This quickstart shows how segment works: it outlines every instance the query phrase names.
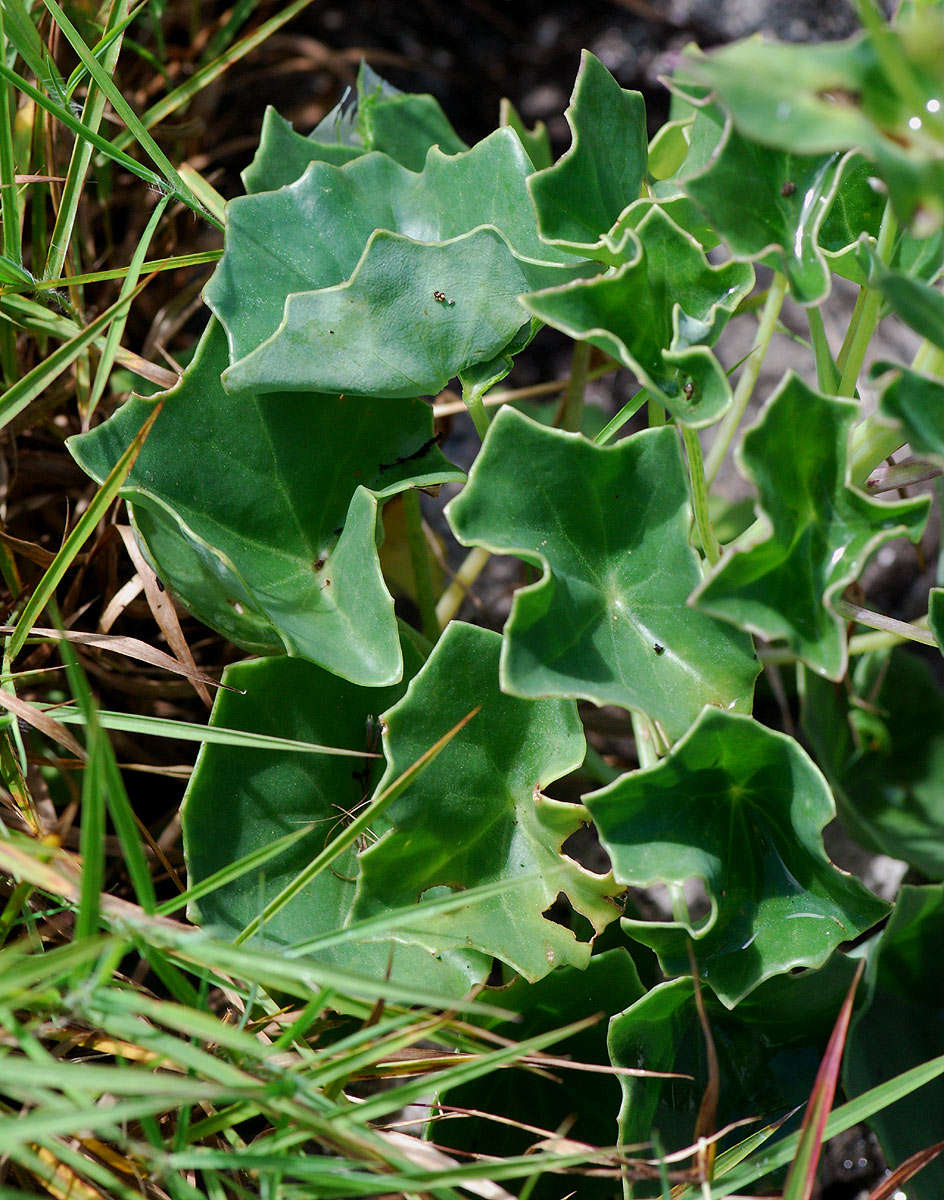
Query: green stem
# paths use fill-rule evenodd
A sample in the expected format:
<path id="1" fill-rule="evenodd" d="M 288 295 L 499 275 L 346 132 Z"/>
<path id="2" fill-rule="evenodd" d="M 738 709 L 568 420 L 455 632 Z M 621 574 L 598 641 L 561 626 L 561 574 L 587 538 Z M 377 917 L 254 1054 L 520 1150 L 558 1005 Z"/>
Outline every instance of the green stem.
<path id="1" fill-rule="evenodd" d="M 759 323 L 753 346 L 738 381 L 732 402 L 708 454 L 705 472 L 708 486 L 712 484 L 724 460 L 746 410 L 777 323 L 787 290 L 787 279 L 781 272 L 775 272 Z"/>
<path id="2" fill-rule="evenodd" d="M 403 500 L 407 537 L 423 634 L 433 642 L 438 639 L 440 631 L 436 612 L 432 568 L 428 543 L 424 530 L 418 493 L 415 488 L 410 488 L 403 495 Z"/>
<path id="3" fill-rule="evenodd" d="M 483 441 L 487 433 L 490 421 L 490 417 L 487 409 L 483 402 L 483 393 L 474 389 L 470 391 L 463 389 L 463 400 L 472 419 L 479 436 Z"/>
<path id="4" fill-rule="evenodd" d="M 635 710 L 631 710 L 630 714 L 637 755 L 640 767 L 644 769 L 656 765 L 660 757 L 658 740 L 655 729 L 647 716 Z"/>
<path id="5" fill-rule="evenodd" d="M 458 612 L 472 584 L 484 568 L 491 556 L 490 551 L 482 547 L 475 547 L 470 552 L 458 569 L 452 582 L 443 594 L 436 606 L 437 621 L 440 628 L 444 627 Z"/>
<path id="6" fill-rule="evenodd" d="M 854 621 L 867 627 L 889 634 L 894 634 L 904 639 L 936 647 L 938 642 L 928 628 L 912 623 L 903 622 L 861 607 L 847 600 L 839 598 L 832 601 L 833 610 L 843 619 Z"/>
<path id="7" fill-rule="evenodd" d="M 570 376 L 564 398 L 560 428 L 572 432 L 580 430 L 591 350 L 591 344 L 586 341 L 576 341 L 573 350 Z"/>
<path id="8" fill-rule="evenodd" d="M 861 305 L 857 302 L 843 348 L 845 352 L 842 368 L 842 374 L 836 394 L 842 397 L 854 397 L 857 382 L 868 347 L 880 317 L 882 298 L 881 292 L 875 288 L 863 288 L 864 300 L 860 292 Z M 876 255 L 883 263 L 889 259 L 897 232 L 897 224 L 890 203 L 886 203 L 876 246 Z"/>
<path id="9" fill-rule="evenodd" d="M 708 492 L 700 442 L 697 432 L 688 426 L 682 426 L 682 434 L 688 460 L 693 512 L 702 548 L 710 564 L 714 565 L 720 557 L 720 547 L 711 523 L 708 505 Z"/>
<path id="10" fill-rule="evenodd" d="M 650 427 L 660 426 L 666 424 L 666 411 L 664 406 L 658 401 L 650 396 L 647 401 L 648 422 Z"/>

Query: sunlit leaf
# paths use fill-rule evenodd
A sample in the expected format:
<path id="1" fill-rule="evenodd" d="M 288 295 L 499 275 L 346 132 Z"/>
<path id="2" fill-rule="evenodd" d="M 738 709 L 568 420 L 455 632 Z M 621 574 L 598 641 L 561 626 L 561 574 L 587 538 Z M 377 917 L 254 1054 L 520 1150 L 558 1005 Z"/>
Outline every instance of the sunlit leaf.
<path id="1" fill-rule="evenodd" d="M 227 361 L 225 338 L 214 320 L 180 383 L 163 397 L 164 409 L 122 492 L 133 505 L 138 529 L 159 574 L 201 618 L 246 648 L 266 652 L 285 651 L 308 658 L 358 683 L 380 685 L 399 679 L 401 660 L 392 600 L 382 579 L 376 550 L 378 502 L 412 484 L 423 485 L 458 478 L 433 441 L 431 410 L 419 400 L 355 401 L 328 395 L 241 395 L 235 399 L 222 389 L 219 376 Z M 69 443 L 74 455 L 90 474 L 101 479 L 155 402 L 134 397 L 107 423 Z"/>
<path id="2" fill-rule="evenodd" d="M 565 695 L 637 709 L 658 720 L 671 740 L 682 735 L 706 703 L 749 711 L 757 666 L 749 639 L 690 607 L 686 600 L 700 579 L 696 556 L 688 541 L 690 515 L 684 470 L 675 433 L 669 428 L 647 431 L 610 447 L 598 447 L 579 436 L 540 426 L 510 408 L 497 414 L 465 489 L 446 509 L 450 524 L 462 542 L 517 555 L 543 569 L 542 580 L 517 592 L 506 629 L 502 660 L 502 687 L 518 695 Z"/>
<path id="3" fill-rule="evenodd" d="M 603 238 L 626 207 L 639 197 L 646 169 L 647 153 L 645 106 L 641 93 L 622 89 L 593 53 L 584 50 L 566 118 L 572 133 L 572 145 L 556 164 L 534 175 L 528 183 L 537 210 L 540 233 L 548 241 L 590 258 L 603 244 Z"/>
<path id="4" fill-rule="evenodd" d="M 681 420 L 696 427 L 716 421 L 730 402 L 731 391 L 724 371 L 710 350 L 739 302 L 751 289 L 754 277 L 751 266 L 732 262 L 719 267 L 709 264 L 701 247 L 660 208 L 643 204 L 631 211 L 645 214 L 632 229 L 634 239 L 628 244 L 633 256 L 613 272 L 588 281 L 575 282 L 522 297 L 522 303 L 540 319 L 573 337 L 590 341 L 631 369 L 643 386 Z"/>
<path id="5" fill-rule="evenodd" d="M 586 749 L 574 702 L 558 700 L 525 701 L 500 692 L 498 682 L 499 637 L 491 631 L 452 622 L 402 700 L 384 714 L 384 745 L 389 771 L 380 786 L 396 776 L 472 708 L 482 708 L 386 813 L 391 829 L 362 854 L 355 916 L 359 918 L 415 901 L 432 887 L 460 888 L 534 873 L 536 878 L 506 897 L 414 924 L 413 934 L 432 950 L 458 945 L 498 956 L 529 979 L 539 979 L 558 964 L 585 965 L 591 948 L 562 926 L 541 915 L 563 891 L 575 909 L 600 929 L 617 915 L 609 898 L 617 890 L 609 876 L 594 875 L 560 852 L 561 845 L 582 823 L 581 810 L 543 795 L 548 784 L 580 766 Z"/>
<path id="6" fill-rule="evenodd" d="M 356 816 L 382 769 L 382 760 L 357 760 L 208 745 L 201 752 L 184 801 L 182 824 L 189 879 L 195 884 L 237 859 L 313 822 L 313 831 L 263 868 L 215 890 L 190 907 L 192 919 L 232 939 Z M 338 739 L 330 743 L 379 753 L 379 713 L 403 693 L 405 683 L 382 689 L 357 687 L 304 662 L 282 658 L 237 664 L 227 669 L 224 681 L 237 691 L 219 692 L 210 723 L 259 733 L 307 739 Z M 383 978 L 389 967 L 396 982 L 415 982 L 461 996 L 489 970 L 483 956 L 459 952 L 436 958 L 419 947 L 392 940 L 336 945 L 319 951 L 319 961 Z M 351 848 L 263 926 L 252 945 L 285 946 L 344 928 L 351 916 L 358 868 L 356 848 Z M 406 648 L 408 677 L 420 666 L 417 654 Z"/>

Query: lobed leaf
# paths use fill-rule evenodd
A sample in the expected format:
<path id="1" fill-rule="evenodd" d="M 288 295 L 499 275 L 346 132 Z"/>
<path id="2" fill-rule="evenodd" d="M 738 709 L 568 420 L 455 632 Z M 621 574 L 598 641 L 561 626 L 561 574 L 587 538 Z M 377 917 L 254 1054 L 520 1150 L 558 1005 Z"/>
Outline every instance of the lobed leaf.
<path id="1" fill-rule="evenodd" d="M 647 157 L 645 105 L 641 93 L 622 89 L 610 73 L 593 54 L 584 49 L 566 118 L 572 134 L 572 144 L 557 163 L 533 175 L 529 181 L 541 236 L 549 242 L 584 257 L 593 257 L 605 246 L 605 236 L 625 208 L 639 198 L 645 176 Z"/>
<path id="2" fill-rule="evenodd" d="M 542 580 L 517 592 L 505 631 L 501 662 L 502 687 L 513 694 L 529 696 L 574 696 L 642 711 L 659 722 L 671 741 L 682 735 L 706 703 L 749 711 L 757 666 L 749 639 L 687 605 L 687 598 L 700 579 L 698 560 L 688 541 L 690 514 L 685 473 L 675 432 L 668 427 L 643 432 L 614 446 L 599 447 L 579 436 L 541 426 L 509 407 L 496 414 L 464 491 L 446 507 L 448 521 L 461 542 L 516 555 L 542 568 Z"/>
<path id="3" fill-rule="evenodd" d="M 196 885 L 226 866 L 311 822 L 315 828 L 267 866 L 220 887 L 190 906 L 190 918 L 230 938 L 235 938 L 338 833 L 368 796 L 379 772 L 374 760 L 331 759 L 289 752 L 207 745 L 201 751 L 183 803 L 182 824 L 189 879 Z M 406 681 L 388 688 L 366 688 L 353 685 L 302 661 L 282 658 L 236 664 L 226 669 L 224 682 L 240 691 L 219 692 L 210 723 L 264 735 L 330 739 L 330 743 L 375 752 L 379 747 L 372 735 L 382 710 L 402 696 Z M 339 943 L 318 951 L 321 964 L 353 969 L 362 975 L 402 983 L 417 983 L 447 995 L 462 995 L 488 972 L 487 960 L 473 953 L 448 953 L 439 958 L 395 935 L 384 941 Z M 265 924 L 254 942 L 274 949 L 340 930 L 350 922 L 358 868 L 356 848 L 351 848 Z M 421 665 L 418 656 L 405 645 L 408 676 Z"/>
<path id="4" fill-rule="evenodd" d="M 643 386 L 681 421 L 698 427 L 716 421 L 730 403 L 731 391 L 724 370 L 709 350 L 735 309 L 754 284 L 753 270 L 745 264 L 729 263 L 719 267 L 711 265 L 695 239 L 680 228 L 661 208 L 642 203 L 631 212 L 645 214 L 631 230 L 633 257 L 608 274 L 523 296 L 520 301 L 537 317 L 574 338 L 590 341 L 633 371 Z"/>
<path id="5" fill-rule="evenodd" d="M 514 132 L 506 126 L 464 153 L 448 156 L 433 146 L 420 173 L 412 172 L 385 155 L 370 154 L 340 167 L 314 162 L 298 181 L 277 191 L 236 198 L 228 204 L 225 253 L 205 291 L 206 300 L 226 328 L 235 373 L 227 374 L 228 387 L 250 386 L 241 376 L 252 374 L 253 387 L 328 390 L 319 375 L 320 356 L 351 354 L 357 347 L 320 322 L 303 329 L 305 305 L 311 305 L 307 319 L 316 323 L 340 302 L 363 303 L 364 279 L 379 268 L 392 273 L 378 302 L 371 327 L 397 351 L 423 356 L 430 341 L 441 356 L 445 344 L 462 360 L 480 361 L 492 357 L 512 338 L 495 330 L 517 332 L 527 318 L 510 293 L 554 278 L 567 279 L 583 267 L 539 239 L 525 183 L 533 165 Z M 407 315 L 414 324 L 406 347 L 395 342 L 380 316 L 400 322 Z M 289 346 L 293 335 L 312 339 L 296 360 L 280 354 L 283 330 Z M 351 291 L 320 297 L 310 295 L 348 282 L 359 265 L 364 274 Z M 494 319 L 469 326 L 470 313 L 482 313 L 492 301 Z M 250 357 L 258 347 L 271 372 L 263 378 Z M 451 277 L 422 277 L 433 261 Z M 444 302 L 433 301 L 434 290 L 447 296 Z"/>
<path id="6" fill-rule="evenodd" d="M 918 540 L 928 512 L 928 497 L 880 503 L 848 485 L 847 433 L 859 410 L 856 404 L 816 393 L 791 372 L 770 400 L 757 423 L 745 434 L 739 456 L 743 473 L 757 486 L 762 519 L 731 546 L 692 597 L 698 608 L 767 638 L 784 638 L 796 655 L 819 673 L 836 680 L 846 672 L 847 652 L 843 623 L 830 604 L 858 576 L 872 552 L 887 541 L 902 535 Z"/>
<path id="7" fill-rule="evenodd" d="M 402 665 L 393 604 L 382 577 L 377 554 L 377 514 L 383 499 L 410 486 L 424 486 L 459 477 L 433 441 L 431 410 L 419 400 L 347 401 L 335 395 L 244 394 L 234 399 L 221 387 L 220 374 L 228 359 L 220 324 L 211 320 L 194 360 L 176 387 L 162 397 L 164 408 L 122 492 L 133 506 L 136 525 L 158 573 L 200 618 L 249 650 L 298 654 L 362 685 L 382 685 L 398 680 Z M 70 450 L 86 471 L 101 479 L 154 402 L 134 397 L 110 420 L 89 433 L 69 440 Z"/>
<path id="8" fill-rule="evenodd" d="M 403 94 L 362 63 L 358 72 L 355 96 L 348 92 L 308 135 L 301 135 L 270 106 L 266 109 L 259 145 L 252 162 L 241 174 L 247 193 L 275 190 L 297 180 L 311 162 L 326 162 L 339 165 L 373 151 L 384 153 L 414 172 L 422 170 L 428 150 L 435 145 L 447 154 L 457 154 L 468 148 L 457 135 L 435 98 L 426 94 Z"/>
<path id="9" fill-rule="evenodd" d="M 522 700 L 499 691 L 498 665 L 501 639 L 490 631 L 452 621 L 401 701 L 384 714 L 384 748 L 388 765 L 381 789 L 473 707 L 482 708 L 387 811 L 390 830 L 362 854 L 355 914 L 359 919 L 418 900 L 430 889 L 443 886 L 460 890 L 497 880 L 535 875 L 533 882 L 516 888 L 514 893 L 414 925 L 413 935 L 431 950 L 455 945 L 497 956 L 532 981 L 559 965 L 586 965 L 591 949 L 569 930 L 542 915 L 561 891 L 598 930 L 614 918 L 612 878 L 592 874 L 561 853 L 561 845 L 582 824 L 582 809 L 545 797 L 543 788 L 581 764 L 586 749 L 575 705 L 569 700 Z"/>
<path id="10" fill-rule="evenodd" d="M 706 709 L 690 732 L 655 767 L 630 773 L 584 799 L 611 860 L 615 879 L 632 887 L 662 883 L 677 891 L 690 878 L 704 882 L 711 913 L 701 925 L 684 916 L 668 923 L 623 919 L 627 934 L 654 949 L 667 976 L 688 973 L 688 940 L 691 936 L 700 974 L 726 1007 L 732 1008 L 766 979 L 800 966 L 820 966 L 840 943 L 860 934 L 882 917 L 888 908 L 851 877 L 835 868 L 823 850 L 821 830 L 835 816 L 834 802 L 823 777 L 795 740 L 767 729 L 745 715 Z"/>

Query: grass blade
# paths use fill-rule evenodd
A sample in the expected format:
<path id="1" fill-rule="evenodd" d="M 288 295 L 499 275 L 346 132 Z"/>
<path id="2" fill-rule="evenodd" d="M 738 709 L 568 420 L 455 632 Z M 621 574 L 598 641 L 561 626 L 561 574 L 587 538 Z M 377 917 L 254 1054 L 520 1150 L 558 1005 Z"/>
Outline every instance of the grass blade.
<path id="1" fill-rule="evenodd" d="M 120 299 L 86 327 L 61 346 L 0 395 L 0 428 L 6 425 L 26 407 L 77 359 L 82 352 L 95 341 L 117 316 L 123 313 L 150 280 L 146 279 L 131 292 Z"/>
<path id="2" fill-rule="evenodd" d="M 87 139 L 76 137 L 52 234 L 50 238 L 44 272 L 45 277 L 61 275 L 71 241 L 79 203 L 92 154 L 93 147 Z M 83 125 L 97 133 L 105 110 L 106 98 L 102 90 L 90 82 L 82 112 Z M 113 0 L 106 25 L 106 35 L 118 29 L 125 14 L 126 4 L 121 0 Z M 110 75 L 114 72 L 121 49 L 121 37 L 119 33 L 107 48 L 102 65 Z"/>
<path id="3" fill-rule="evenodd" d="M 389 806 L 480 710 L 480 706 L 475 708 L 444 735 L 379 795 L 375 797 L 359 816 L 325 847 L 323 851 L 265 906 L 261 914 L 246 926 L 235 940 L 237 945 L 245 942 L 267 921 L 283 908 L 321 872 L 325 869 L 365 831 L 381 812 Z"/>
<path id="4" fill-rule="evenodd" d="M 56 587 L 82 547 L 117 496 L 119 491 L 132 467 L 145 440 L 163 405 L 159 401 L 135 437 L 124 452 L 61 547 L 54 560 L 37 585 L 18 620 L 9 641 L 8 650 L 11 661 L 19 653 L 33 625 L 52 597 Z"/>

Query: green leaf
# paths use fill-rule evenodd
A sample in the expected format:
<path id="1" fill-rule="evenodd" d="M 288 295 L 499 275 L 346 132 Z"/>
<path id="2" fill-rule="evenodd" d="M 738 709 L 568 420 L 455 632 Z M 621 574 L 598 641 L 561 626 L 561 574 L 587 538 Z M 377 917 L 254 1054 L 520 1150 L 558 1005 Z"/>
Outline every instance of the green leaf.
<path id="1" fill-rule="evenodd" d="M 688 974 L 688 937 L 692 937 L 699 972 L 729 1009 L 766 979 L 799 966 L 821 966 L 839 944 L 865 931 L 888 910 L 885 905 L 830 862 L 823 849 L 821 830 L 835 815 L 833 799 L 820 772 L 794 739 L 771 731 L 745 716 L 707 708 L 691 731 L 655 767 L 634 772 L 584 798 L 611 861 L 615 879 L 632 887 L 663 883 L 676 890 L 692 877 L 704 883 L 711 912 L 701 925 L 684 918 L 668 923 L 624 919 L 623 927 L 631 937 L 654 948 L 667 975 Z"/>
<path id="2" fill-rule="evenodd" d="M 915 454 L 932 458 L 944 464 L 944 385 L 938 377 L 926 375 L 898 364 L 888 363 L 876 363 L 871 372 L 872 378 L 889 377 L 881 393 L 879 408 L 881 415 L 900 423 L 903 437 L 908 442 Z"/>
<path id="3" fill-rule="evenodd" d="M 604 245 L 604 237 L 625 208 L 639 198 L 645 174 L 647 155 L 645 105 L 641 93 L 622 89 L 609 72 L 592 53 L 584 49 L 570 104 L 565 116 L 572 132 L 572 145 L 555 165 L 535 174 L 528 183 L 537 213 L 540 233 L 547 241 L 589 258 Z"/>
<path id="4" fill-rule="evenodd" d="M 615 1145 L 621 1085 L 612 1075 L 554 1068 L 553 1079 L 523 1067 L 484 1076 L 469 1084 L 441 1093 L 438 1100 L 445 1108 L 458 1107 L 516 1120 L 554 1133 L 566 1126 L 566 1137 L 593 1145 Z M 519 980 L 506 989 L 485 992 L 481 998 L 520 1015 L 520 1021 L 488 1022 L 493 1033 L 514 1042 L 563 1026 L 593 1013 L 609 1016 L 639 999 L 644 992 L 631 957 L 624 949 L 616 948 L 592 957 L 584 970 L 564 966 L 534 984 Z M 504 1157 L 525 1153 L 536 1139 L 535 1133 L 475 1117 L 431 1122 L 428 1135 L 438 1144 L 456 1150 L 477 1153 L 487 1143 L 490 1154 Z M 609 1065 L 606 1021 L 602 1019 L 595 1025 L 553 1046 L 551 1053 L 579 1064 Z M 613 1200 L 613 1180 L 585 1178 L 580 1180 L 580 1197 Z M 560 1194 L 560 1179 L 549 1175 L 531 1194 L 534 1200 L 555 1200 Z"/>
<path id="5" fill-rule="evenodd" d="M 929 608 L 928 619 L 931 630 L 940 648 L 944 651 L 944 588 L 938 587 L 930 589 L 928 603 Z"/>
<path id="6" fill-rule="evenodd" d="M 939 18 L 929 17 L 929 24 L 920 21 L 883 31 L 884 45 L 880 50 L 871 36 L 862 33 L 843 42 L 798 46 L 752 38 L 708 54 L 688 57 L 684 65 L 691 76 L 714 89 L 741 134 L 752 141 L 796 154 L 825 154 L 859 147 L 876 163 L 876 173 L 885 180 L 900 220 L 907 222 L 922 208 L 925 217 L 939 223 L 944 207 L 941 200 L 944 165 L 940 160 L 941 123 L 933 106 L 941 94 Z M 896 60 L 889 71 L 889 58 Z"/>
<path id="7" fill-rule="evenodd" d="M 236 198 L 227 205 L 226 251 L 205 291 L 207 301 L 227 329 L 232 363 L 237 363 L 275 335 L 263 353 L 278 344 L 283 318 L 290 327 L 299 301 L 348 281 L 360 264 L 361 273 L 377 270 L 367 246 L 377 230 L 374 254 L 394 255 L 397 278 L 387 279 L 383 302 L 406 304 L 383 315 L 398 322 L 407 315 L 454 344 L 454 352 L 477 362 L 478 342 L 457 344 L 462 334 L 484 338 L 480 358 L 493 357 L 487 348 L 501 340 L 490 326 L 468 327 L 470 311 L 480 312 L 492 298 L 490 271 L 498 269 L 495 324 L 519 330 L 526 316 L 509 297 L 512 284 L 520 291 L 534 285 L 520 279 L 569 279 L 578 268 L 573 260 L 543 243 L 538 236 L 525 182 L 533 167 L 515 133 L 507 128 L 498 130 L 468 152 L 449 157 L 433 147 L 419 175 L 383 155 L 368 155 L 341 167 L 314 162 L 297 182 L 276 191 Z M 315 377 L 320 353 L 349 354 L 356 346 L 333 349 L 321 344 L 343 340 L 326 325 L 306 331 L 313 340 L 304 355 L 310 380 L 303 386 L 327 390 Z M 451 279 L 411 284 L 410 275 L 430 262 L 430 255 L 452 273 Z M 363 277 L 352 291 L 313 299 L 315 306 L 362 297 Z M 282 373 L 296 379 L 305 364 L 289 364 L 264 386 L 283 388 Z M 442 305 L 433 300 L 434 289 L 447 295 Z M 378 310 L 372 326 L 382 327 Z M 473 279 L 463 285 L 463 271 Z"/>
<path id="8" fill-rule="evenodd" d="M 818 243 L 820 228 L 838 183 L 842 163 L 840 154 L 806 156 L 774 150 L 741 137 L 729 120 L 706 168 L 698 173 L 685 172 L 682 186 L 738 259 L 759 261 L 787 275 L 793 297 L 803 304 L 816 303 L 829 292 L 830 273 Z M 710 118 L 717 108 L 703 110 L 703 121 Z"/>
<path id="9" fill-rule="evenodd" d="M 892 309 L 904 322 L 938 347 L 944 349 L 944 297 L 929 284 L 904 272 L 887 269 L 873 252 L 867 246 L 863 248 L 863 255 L 868 261 L 869 283 L 880 291 Z"/>
<path id="10" fill-rule="evenodd" d="M 455 375 L 480 375 L 482 366 L 493 383 L 511 368 L 509 355 L 530 337 L 530 324 L 517 298 L 538 280 L 559 277 L 557 269 L 522 264 L 496 229 L 481 228 L 449 242 L 429 244 L 383 231 L 374 232 L 351 279 L 342 285 L 289 296 L 281 326 L 267 341 L 223 372 L 223 385 L 230 391 L 273 389 L 339 391 L 358 396 L 409 397 L 439 392 Z"/>
<path id="11" fill-rule="evenodd" d="M 857 840 L 870 849 L 906 861 L 934 880 L 944 879 L 944 696 L 927 666 L 913 654 L 897 649 L 864 656 L 854 671 L 851 691 L 807 673 L 803 683 L 803 725 L 812 747 L 833 787 L 842 822 Z"/>
<path id="12" fill-rule="evenodd" d="M 312 135 L 304 136 L 296 132 L 290 122 L 284 118 L 271 106 L 266 106 L 258 148 L 251 163 L 240 174 L 247 194 L 276 190 L 297 180 L 312 162 L 324 162 L 341 165 L 364 154 L 363 148 L 340 140 L 336 142 L 319 142 Z"/>
<path id="13" fill-rule="evenodd" d="M 510 100 L 502 99 L 500 107 L 500 125 L 509 127 L 514 130 L 531 160 L 535 170 L 542 170 L 551 167 L 553 160 L 553 154 L 549 136 L 544 121 L 537 121 L 530 131 Z"/>
<path id="14" fill-rule="evenodd" d="M 426 94 L 403 94 L 362 63 L 358 74 L 356 96 L 346 95 L 306 137 L 298 133 L 269 106 L 266 111 L 258 150 L 250 166 L 243 171 L 242 180 L 249 193 L 274 190 L 298 179 L 311 162 L 327 162 L 339 165 L 373 151 L 383 152 L 414 172 L 422 170 L 428 150 L 436 144 L 445 154 L 456 154 L 468 148 L 458 137 L 435 98 Z"/>
<path id="15" fill-rule="evenodd" d="M 944 1049 L 944 974 L 940 949 L 944 935 L 944 884 L 930 887 L 904 887 L 886 929 L 870 952 L 867 971 L 868 1005 L 854 1024 L 849 1039 L 844 1076 L 845 1091 L 853 1097 L 888 1080 L 901 1071 L 927 1061 Z M 876 1113 L 870 1120 L 892 1167 L 940 1138 L 940 1115 L 944 1108 L 944 1081 L 940 1077 L 917 1092 Z M 908 1182 L 907 1191 L 910 1200 L 938 1200 L 944 1190 L 944 1164 L 938 1158 Z"/>
<path id="16" fill-rule="evenodd" d="M 762 519 L 727 550 L 721 561 L 697 591 L 693 600 L 700 609 L 770 639 L 783 637 L 797 656 L 826 677 L 839 680 L 845 672 L 847 657 L 844 625 L 830 604 L 858 576 L 872 552 L 887 541 L 904 534 L 917 541 L 928 513 L 928 497 L 891 503 L 874 500 L 848 485 L 848 427 L 859 413 L 856 403 L 821 396 L 790 372 L 770 401 L 756 424 L 745 433 L 739 457 L 743 473 L 757 486 Z"/>
<path id="17" fill-rule="evenodd" d="M 378 770 L 371 759 L 356 760 L 209 745 L 202 749 L 185 797 L 182 822 L 188 876 L 194 885 L 236 860 L 311 822 L 315 828 L 265 867 L 219 888 L 191 906 L 190 918 L 232 939 L 333 839 L 370 794 Z M 299 739 L 331 739 L 329 743 L 375 752 L 380 748 L 375 735 L 380 712 L 402 695 L 406 683 L 383 689 L 358 687 L 299 660 L 281 658 L 242 663 L 227 668 L 223 682 L 238 690 L 218 692 L 210 724 Z M 450 995 L 462 995 L 488 972 L 488 962 L 479 955 L 456 952 L 437 958 L 397 937 L 393 940 L 333 945 L 318 952 L 321 964 L 353 969 L 366 977 L 385 978 L 390 966 L 394 983 L 418 983 Z M 350 920 L 358 868 L 356 849 L 351 848 L 266 924 L 253 943 L 280 948 L 343 928 Z M 404 645 L 408 676 L 420 665 L 417 654 Z"/>
<path id="18" fill-rule="evenodd" d="M 609 274 L 521 297 L 523 304 L 536 316 L 574 338 L 590 341 L 633 371 L 641 384 L 682 422 L 700 427 L 717 420 L 730 403 L 731 391 L 724 370 L 709 350 L 739 302 L 753 287 L 754 272 L 747 264 L 731 263 L 716 267 L 709 264 L 701 247 L 662 210 L 644 203 L 632 211 L 646 213 L 634 228 L 633 257 Z"/>
<path id="19" fill-rule="evenodd" d="M 429 889 L 444 886 L 460 890 L 497 880 L 535 874 L 533 882 L 516 889 L 510 905 L 504 897 L 413 925 L 410 935 L 434 951 L 449 946 L 468 947 L 499 957 L 531 981 L 540 978 L 558 964 L 586 965 L 591 948 L 562 926 L 542 916 L 561 891 L 598 930 L 614 918 L 612 878 L 592 874 L 559 852 L 562 844 L 582 824 L 582 809 L 545 797 L 543 788 L 582 764 L 585 745 L 574 702 L 555 700 L 525 701 L 499 691 L 498 664 L 501 639 L 489 630 L 452 622 L 402 700 L 384 715 L 387 770 L 381 789 L 475 706 L 482 708 L 386 812 L 392 829 L 362 854 L 355 917 L 365 918 L 385 909 L 415 902 Z"/>
<path id="20" fill-rule="evenodd" d="M 720 1085 L 716 1125 L 720 1127 L 749 1115 L 761 1121 L 778 1121 L 803 1102 L 809 1092 L 834 1019 L 854 974 L 854 963 L 837 954 L 821 969 L 767 980 L 730 1012 L 708 993 L 703 998 L 718 1058 Z M 620 1145 L 645 1143 L 655 1128 L 666 1151 L 678 1151 L 692 1144 L 701 1100 L 708 1084 L 703 1031 L 698 1020 L 692 978 L 680 978 L 657 986 L 609 1022 L 609 1048 L 613 1066 L 676 1072 L 693 1078 L 676 1080 L 621 1076 Z M 745 1136 L 742 1128 L 728 1142 Z"/>
<path id="21" fill-rule="evenodd" d="M 646 431 L 613 446 L 599 447 L 579 436 L 540 426 L 509 407 L 496 414 L 465 490 L 447 507 L 447 517 L 459 541 L 518 556 L 543 569 L 542 580 L 516 593 L 502 651 L 502 688 L 516 695 L 568 695 L 639 710 L 661 723 L 670 741 L 682 735 L 706 703 L 749 711 L 757 667 L 749 639 L 689 607 L 686 600 L 699 580 L 698 560 L 688 541 L 690 513 L 686 480 L 676 433 L 668 427 Z"/>
<path id="22" fill-rule="evenodd" d="M 122 492 L 133 504 L 138 529 L 159 574 L 203 620 L 246 648 L 265 652 L 284 651 L 307 658 L 360 684 L 382 685 L 400 678 L 401 658 L 392 601 L 381 576 L 376 547 L 378 502 L 411 485 L 423 486 L 461 477 L 444 459 L 433 440 L 431 410 L 419 400 L 357 402 L 326 395 L 227 395 L 218 378 L 228 359 L 219 323 L 211 321 L 194 359 L 177 386 L 163 396 L 163 410 Z M 134 397 L 110 421 L 68 443 L 79 464 L 97 479 L 103 476 L 153 402 Z"/>
<path id="23" fill-rule="evenodd" d="M 870 272 L 862 263 L 861 239 L 864 234 L 874 248 L 886 204 L 881 183 L 875 179 L 875 166 L 860 153 L 845 155 L 841 179 L 819 233 L 819 244 L 832 271 L 860 285 L 868 284 Z M 944 230 L 940 229 L 930 236 L 920 238 L 905 230 L 896 241 L 890 265 L 920 279 L 932 280 L 940 270 L 944 253 Z"/>

